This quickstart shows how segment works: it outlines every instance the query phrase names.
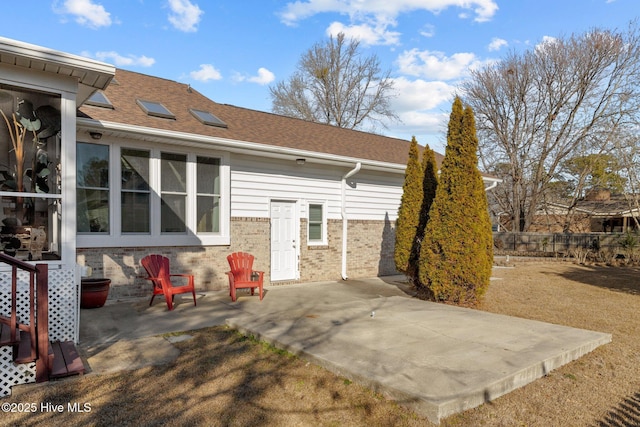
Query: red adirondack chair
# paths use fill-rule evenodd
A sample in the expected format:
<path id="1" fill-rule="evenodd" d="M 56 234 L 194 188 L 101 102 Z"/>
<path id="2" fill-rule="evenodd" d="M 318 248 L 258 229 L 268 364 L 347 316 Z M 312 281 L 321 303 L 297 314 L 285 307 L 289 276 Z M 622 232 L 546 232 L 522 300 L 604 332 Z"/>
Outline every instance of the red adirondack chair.
<path id="1" fill-rule="evenodd" d="M 253 266 L 254 256 L 248 253 L 242 252 L 235 252 L 226 257 L 232 271 L 226 272 L 229 278 L 230 294 L 232 301 L 236 301 L 236 290 L 242 288 L 251 288 L 251 295 L 254 295 L 255 288 L 259 289 L 260 300 L 263 300 L 263 278 L 264 272 L 260 271 L 253 271 Z"/>
<path id="2" fill-rule="evenodd" d="M 173 302 L 175 294 L 192 293 L 194 302 L 194 306 L 196 306 L 196 298 L 194 282 L 194 276 L 190 274 L 170 274 L 170 263 L 168 258 L 161 255 L 153 254 L 145 257 L 140 261 L 148 274 L 147 280 L 151 280 L 153 284 L 153 294 L 149 305 L 151 306 L 156 295 L 164 295 L 169 311 L 173 310 Z M 172 277 L 181 277 L 186 279 L 187 285 L 174 286 L 171 280 Z"/>

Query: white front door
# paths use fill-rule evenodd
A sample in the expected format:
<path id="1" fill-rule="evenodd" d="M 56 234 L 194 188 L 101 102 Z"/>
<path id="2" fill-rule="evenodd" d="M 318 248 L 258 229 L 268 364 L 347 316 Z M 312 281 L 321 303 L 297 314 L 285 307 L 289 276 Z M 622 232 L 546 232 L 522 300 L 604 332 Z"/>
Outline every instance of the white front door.
<path id="1" fill-rule="evenodd" d="M 271 206 L 271 276 L 270 274 L 271 281 L 292 280 L 296 279 L 297 272 L 296 225 L 296 217 L 295 202 L 272 201 Z"/>

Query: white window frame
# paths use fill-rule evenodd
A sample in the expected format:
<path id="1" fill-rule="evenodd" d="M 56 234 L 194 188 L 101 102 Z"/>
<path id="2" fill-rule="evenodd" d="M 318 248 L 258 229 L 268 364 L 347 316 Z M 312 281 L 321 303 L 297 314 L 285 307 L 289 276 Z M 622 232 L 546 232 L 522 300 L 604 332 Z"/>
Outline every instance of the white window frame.
<path id="1" fill-rule="evenodd" d="M 314 201 L 312 200 L 307 202 L 307 246 L 325 246 L 328 244 L 327 233 L 327 201 Z M 310 237 L 310 227 L 311 223 L 310 218 L 310 210 L 312 205 L 318 205 L 322 207 L 322 234 L 321 239 L 317 240 L 312 240 Z"/>
<path id="2" fill-rule="evenodd" d="M 142 247 L 165 246 L 213 246 L 230 244 L 230 156 L 228 152 L 181 147 L 168 144 L 164 145 L 153 145 L 130 141 L 110 141 L 106 138 L 99 142 L 110 146 L 110 185 L 109 206 L 111 225 L 109 234 L 91 235 L 91 233 L 77 235 L 77 246 L 85 248 L 100 247 Z M 121 168 L 120 157 L 122 148 L 150 150 L 150 183 L 151 191 L 150 202 L 151 206 L 150 233 L 121 233 Z M 160 233 L 160 185 L 161 181 L 160 160 L 160 152 L 187 155 L 187 193 L 186 216 L 187 228 L 186 233 Z M 216 233 L 197 233 L 197 188 L 196 184 L 197 174 L 196 161 L 198 156 L 220 158 L 220 231 Z M 78 142 L 96 143 L 93 141 L 84 141 L 79 139 Z"/>

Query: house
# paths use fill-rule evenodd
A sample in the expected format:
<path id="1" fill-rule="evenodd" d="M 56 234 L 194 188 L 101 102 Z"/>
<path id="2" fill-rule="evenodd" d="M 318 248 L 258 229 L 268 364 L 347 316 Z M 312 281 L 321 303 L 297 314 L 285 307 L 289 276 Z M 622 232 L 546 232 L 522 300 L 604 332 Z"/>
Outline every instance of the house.
<path id="1" fill-rule="evenodd" d="M 237 251 L 251 252 L 256 258 L 254 268 L 265 271 L 266 285 L 366 277 L 396 273 L 393 260 L 395 220 L 400 201 L 409 146 L 408 141 L 289 118 L 211 101 L 187 84 L 118 69 L 109 64 L 5 38 L 0 38 L 0 242 L 2 251 L 24 261 L 48 264 L 50 338 L 78 341 L 80 277 L 90 266 L 95 276 L 112 279 L 110 299 L 151 295 L 139 261 L 148 253 L 161 253 L 171 258 L 173 268 L 195 274 L 197 290 L 217 290 L 227 288 L 227 254 Z M 30 368 L 13 366 L 6 346 L 0 348 L 0 371 L 5 385 L 29 380 Z M 7 316 L 6 294 L 11 272 L 0 267 L 0 316 Z"/>
<path id="2" fill-rule="evenodd" d="M 242 250 L 256 255 L 256 267 L 266 271 L 267 283 L 302 282 L 393 274 L 393 226 L 401 194 L 409 142 L 212 102 L 187 84 L 117 69 L 110 85 L 80 107 L 77 122 L 77 262 L 91 266 L 116 282 L 114 296 L 147 295 L 149 284 L 139 277 L 139 259 L 150 251 L 162 252 L 196 275 L 200 289 L 220 289 L 226 287 L 227 253 Z M 97 187 L 93 180 L 103 179 Z"/>
<path id="3" fill-rule="evenodd" d="M 256 267 L 266 271 L 267 284 L 332 280 L 393 274 L 394 223 L 401 195 L 409 141 L 335 127 L 214 102 L 187 84 L 115 68 L 108 64 L 0 37 L 0 107 L 6 122 L 0 122 L 0 192 L 3 250 L 25 260 L 43 260 L 57 267 L 91 266 L 95 275 L 112 278 L 112 298 L 149 295 L 149 284 L 144 280 L 138 260 L 151 251 L 168 255 L 177 267 L 195 272 L 200 290 L 214 290 L 226 288 L 227 253 L 243 250 L 256 255 Z M 22 124 L 26 135 L 17 135 L 13 120 Z"/>
<path id="4" fill-rule="evenodd" d="M 0 108 L 7 120 L 0 124 L 0 193 L 3 249 L 25 260 L 44 260 L 59 267 L 90 266 L 95 275 L 112 278 L 112 298 L 149 295 L 149 283 L 144 279 L 138 260 L 151 251 L 169 255 L 177 268 L 195 273 L 199 290 L 214 290 L 226 288 L 227 253 L 243 250 L 256 255 L 256 267 L 266 271 L 266 284 L 331 280 L 393 274 L 394 223 L 402 191 L 409 141 L 300 120 L 214 102 L 187 84 L 115 68 L 108 64 L 0 37 Z M 24 125 L 27 135 L 11 135 L 14 119 Z"/>

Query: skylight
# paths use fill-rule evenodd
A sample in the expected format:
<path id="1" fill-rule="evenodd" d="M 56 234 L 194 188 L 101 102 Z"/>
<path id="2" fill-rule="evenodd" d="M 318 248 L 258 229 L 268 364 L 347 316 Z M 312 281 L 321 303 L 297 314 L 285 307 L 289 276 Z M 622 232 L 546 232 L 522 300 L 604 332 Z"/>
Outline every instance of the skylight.
<path id="1" fill-rule="evenodd" d="M 214 126 L 227 128 L 227 124 L 211 113 L 210 112 L 194 109 L 189 109 L 190 113 L 195 117 L 204 124 Z"/>
<path id="2" fill-rule="evenodd" d="M 139 100 L 138 98 L 137 103 L 148 115 L 158 117 L 166 118 L 175 119 L 175 115 L 168 110 L 164 105 L 158 102 Z"/>
<path id="3" fill-rule="evenodd" d="M 106 96 L 101 90 L 96 90 L 85 102 L 85 104 L 95 106 L 112 109 L 114 108 L 112 104 Z"/>

